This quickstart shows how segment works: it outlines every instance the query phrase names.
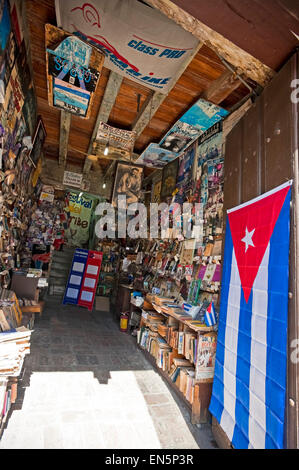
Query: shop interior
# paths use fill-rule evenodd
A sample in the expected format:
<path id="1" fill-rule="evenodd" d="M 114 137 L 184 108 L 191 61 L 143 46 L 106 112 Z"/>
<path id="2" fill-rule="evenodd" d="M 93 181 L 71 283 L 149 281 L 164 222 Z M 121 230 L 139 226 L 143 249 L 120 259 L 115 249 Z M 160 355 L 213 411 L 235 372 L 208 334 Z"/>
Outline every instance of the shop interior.
<path id="1" fill-rule="evenodd" d="M 229 46 L 191 34 L 183 23 L 167 18 L 162 2 L 135 2 L 139 10 L 147 10 L 152 22 L 166 22 L 181 32 L 187 46 L 183 60 L 173 47 L 164 55 L 182 60 L 169 81 L 151 77 L 165 76 L 165 70 L 156 70 L 141 78 L 128 71 L 129 66 L 111 52 L 69 29 L 72 18 L 64 17 L 67 3 L 62 1 L 58 16 L 54 0 L 26 1 L 0 0 L 1 49 L 0 68 L 0 210 L 0 347 L 0 386 L 1 436 L 9 435 L 10 423 L 22 410 L 22 403 L 35 378 L 30 374 L 35 370 L 45 374 L 57 371 L 92 371 L 91 363 L 67 363 L 71 356 L 92 354 L 80 349 L 81 330 L 87 327 L 85 337 L 103 334 L 103 352 L 117 356 L 118 341 L 127 343 L 129 357 L 140 356 L 185 410 L 184 426 L 193 436 L 192 444 L 173 439 L 171 446 L 189 445 L 232 448 L 232 444 L 209 410 L 213 384 L 218 331 L 226 213 L 233 190 L 233 165 L 226 163 L 232 151 L 232 133 L 256 106 L 298 43 L 298 37 L 288 38 L 273 58 L 266 47 L 260 47 L 255 57 L 231 40 Z M 163 224 L 163 211 L 157 211 L 154 221 L 151 206 L 165 203 L 169 208 L 170 225 L 166 232 L 154 232 L 149 223 Z M 72 331 L 78 346 L 63 354 L 64 333 L 61 322 Z M 135 39 L 130 47 L 146 54 L 149 50 L 141 39 Z M 100 384 L 113 379 L 113 366 L 106 365 L 106 376 L 98 379 Z M 57 366 L 47 358 L 48 339 L 52 334 L 51 345 Z M 167 2 L 174 5 L 172 19 L 176 18 L 184 2 Z M 86 4 L 79 9 L 86 18 L 95 20 L 94 10 L 84 11 Z M 152 446 L 167 446 L 160 428 L 160 441 L 150 441 Z M 117 370 L 125 371 L 129 358 L 124 358 Z M 118 196 L 126 196 L 125 209 L 118 205 Z M 115 225 L 105 220 L 110 209 Z M 120 228 L 120 215 L 125 210 L 124 225 Z M 296 21 L 285 13 L 283 21 Z M 46 362 L 36 365 L 37 356 Z M 196 217 L 200 227 L 195 233 Z M 112 344 L 105 344 L 105 334 Z M 91 314 L 93 323 L 87 324 Z M 55 357 L 55 340 L 58 353 Z"/>

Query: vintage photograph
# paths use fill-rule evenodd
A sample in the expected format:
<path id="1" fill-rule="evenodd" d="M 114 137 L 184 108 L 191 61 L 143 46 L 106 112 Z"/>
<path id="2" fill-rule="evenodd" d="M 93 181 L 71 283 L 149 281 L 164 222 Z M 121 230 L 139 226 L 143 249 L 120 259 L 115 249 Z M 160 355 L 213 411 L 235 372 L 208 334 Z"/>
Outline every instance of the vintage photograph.
<path id="1" fill-rule="evenodd" d="M 143 167 L 132 165 L 125 163 L 119 163 L 117 167 L 112 198 L 112 202 L 113 206 L 117 206 L 118 196 L 125 195 L 127 198 L 127 205 L 138 202 L 139 201 L 142 182 L 143 172 Z"/>

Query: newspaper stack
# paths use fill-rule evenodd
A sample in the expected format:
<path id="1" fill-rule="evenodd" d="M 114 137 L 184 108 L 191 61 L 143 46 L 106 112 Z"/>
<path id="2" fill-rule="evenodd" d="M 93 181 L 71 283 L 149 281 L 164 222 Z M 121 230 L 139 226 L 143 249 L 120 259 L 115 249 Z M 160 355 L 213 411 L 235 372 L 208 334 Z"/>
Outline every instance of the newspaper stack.
<path id="1" fill-rule="evenodd" d="M 7 332 L 0 333 L 0 377 L 18 377 L 21 373 L 25 356 L 30 353 L 30 339 L 32 331 L 23 326 Z"/>

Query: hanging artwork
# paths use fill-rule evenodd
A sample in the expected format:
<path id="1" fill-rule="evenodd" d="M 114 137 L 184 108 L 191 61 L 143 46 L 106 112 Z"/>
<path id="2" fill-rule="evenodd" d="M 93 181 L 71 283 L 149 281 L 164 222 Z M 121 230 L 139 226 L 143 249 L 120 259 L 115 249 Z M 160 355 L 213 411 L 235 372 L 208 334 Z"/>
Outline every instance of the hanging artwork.
<path id="1" fill-rule="evenodd" d="M 177 176 L 178 170 L 179 160 L 177 159 L 167 165 L 163 170 L 162 181 L 161 196 L 161 200 L 163 200 L 167 197 L 173 196 L 172 195 L 172 194 L 176 187 Z"/>
<path id="2" fill-rule="evenodd" d="M 95 0 L 87 3 L 83 0 L 70 0 L 66 1 L 56 0 L 56 8 L 57 22 L 66 30 L 79 36 L 84 40 L 103 51 L 105 55 L 105 67 L 118 73 L 127 78 L 161 93 L 167 94 L 175 81 L 178 72 L 191 55 L 198 44 L 198 40 L 160 12 L 143 3 L 136 0 Z"/>
<path id="3" fill-rule="evenodd" d="M 60 29 L 46 23 L 45 29 L 46 41 L 47 71 L 48 83 L 48 100 L 50 105 L 64 110 L 84 118 L 89 118 L 94 95 L 99 80 L 104 58 L 101 53 L 75 36 L 69 34 Z"/>
<path id="4" fill-rule="evenodd" d="M 36 165 L 39 158 L 40 158 L 42 150 L 46 137 L 46 131 L 41 117 L 39 117 L 35 133 L 33 140 L 33 146 L 29 156 L 34 165 Z"/>
<path id="5" fill-rule="evenodd" d="M 109 154 L 111 150 L 114 151 L 122 150 L 128 157 L 132 154 L 134 147 L 136 135 L 136 131 L 131 131 L 119 129 L 111 126 L 103 122 L 100 121 L 96 137 L 96 142 L 103 143 L 104 145 L 109 144 Z"/>
<path id="6" fill-rule="evenodd" d="M 213 127 L 225 117 L 229 114 L 226 110 L 203 99 L 199 99 L 197 103 L 190 108 L 168 132 L 161 141 L 159 145 L 162 148 L 173 152 L 177 155 L 181 154 L 191 143 L 208 130 Z M 215 134 L 211 131 L 211 135 Z"/>
<path id="7" fill-rule="evenodd" d="M 127 163 L 118 163 L 114 184 L 112 199 L 112 204 L 117 207 L 118 196 L 125 195 L 127 198 L 127 204 L 131 204 L 139 201 L 142 184 L 143 171 L 143 167 L 138 166 Z"/>
<path id="8" fill-rule="evenodd" d="M 176 154 L 169 150 L 163 149 L 157 144 L 151 143 L 140 156 L 136 163 L 152 168 L 161 169 L 165 166 L 172 161 L 177 158 L 177 154 Z"/>

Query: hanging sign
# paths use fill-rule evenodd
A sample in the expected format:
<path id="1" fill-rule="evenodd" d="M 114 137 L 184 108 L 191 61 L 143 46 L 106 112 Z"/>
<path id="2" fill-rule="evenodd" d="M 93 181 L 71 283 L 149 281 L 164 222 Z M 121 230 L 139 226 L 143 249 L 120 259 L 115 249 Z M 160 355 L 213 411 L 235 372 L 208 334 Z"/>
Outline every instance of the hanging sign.
<path id="1" fill-rule="evenodd" d="M 136 136 L 136 132 L 134 131 L 123 130 L 118 128 L 113 127 L 103 122 L 100 122 L 99 125 L 96 138 L 96 142 L 102 142 L 106 144 L 109 143 L 109 145 L 115 149 L 119 149 L 123 150 L 130 155 L 133 151 Z"/>
<path id="2" fill-rule="evenodd" d="M 84 246 L 88 242 L 89 238 L 89 234 L 90 222 L 93 205 L 93 199 L 89 197 L 84 194 L 80 195 L 75 192 L 69 192 L 69 206 L 65 210 L 70 213 L 70 223 L 68 228 L 65 233 L 67 241 L 70 246 Z"/>
<path id="3" fill-rule="evenodd" d="M 81 174 L 76 173 L 68 171 L 65 171 L 64 173 L 63 184 L 79 188 L 80 189 L 81 187 L 83 175 Z"/>
<path id="4" fill-rule="evenodd" d="M 97 0 L 86 2 L 82 0 L 70 0 L 66 1 L 56 0 L 56 9 L 57 23 L 66 30 L 76 34 L 100 49 L 105 53 L 105 67 L 161 93 L 167 94 L 172 86 L 178 72 L 191 55 L 198 44 L 198 40 L 160 12 L 136 0 Z"/>
<path id="5" fill-rule="evenodd" d="M 99 80 L 104 58 L 102 54 L 94 48 L 77 37 L 69 34 L 60 29 L 46 23 L 45 29 L 46 41 L 47 71 L 48 83 L 48 100 L 50 105 L 64 110 L 84 118 L 89 118 L 94 95 Z"/>

